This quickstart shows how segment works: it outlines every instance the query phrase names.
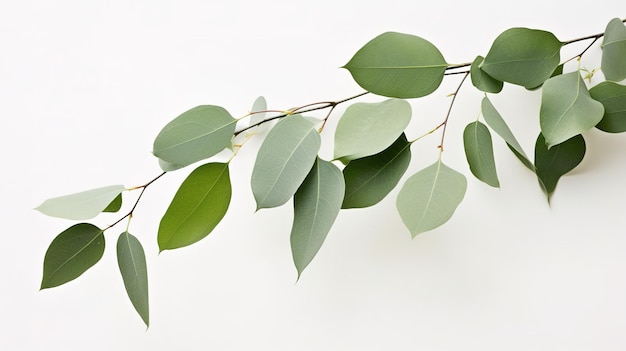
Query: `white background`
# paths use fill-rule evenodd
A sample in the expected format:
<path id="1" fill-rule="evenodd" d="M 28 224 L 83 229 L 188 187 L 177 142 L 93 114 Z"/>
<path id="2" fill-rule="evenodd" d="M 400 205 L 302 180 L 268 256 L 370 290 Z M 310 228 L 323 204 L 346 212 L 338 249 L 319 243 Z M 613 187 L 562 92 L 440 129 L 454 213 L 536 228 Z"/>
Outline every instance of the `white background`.
<path id="1" fill-rule="evenodd" d="M 156 234 L 159 221 L 178 185 L 193 167 L 168 175 L 148 189 L 129 230 L 143 242 L 149 267 L 151 326 L 147 331 L 125 295 L 115 256 L 115 242 L 124 224 L 106 232 L 107 248 L 102 261 L 76 280 L 57 288 L 39 291 L 43 258 L 51 239 L 74 222 L 46 217 L 32 210 L 46 198 L 112 184 L 141 185 L 161 171 L 150 153 L 153 139 L 168 121 L 197 104 L 222 105 L 235 116 L 245 115 L 255 97 L 264 95 L 273 109 L 284 109 L 317 101 L 338 100 L 362 91 L 341 68 L 364 43 L 387 30 L 420 35 L 437 45 L 449 63 L 468 62 L 487 51 L 493 39 L 506 28 L 521 26 L 550 30 L 562 41 L 603 31 L 610 18 L 626 16 L 622 0 L 588 2 L 582 5 L 559 1 L 441 1 L 425 4 L 414 1 L 145 1 L 3 1 L 0 5 L 0 132 L 1 167 L 0 342 L 1 350 L 201 350 L 625 350 L 626 342 L 626 241 L 624 226 L 626 187 L 626 137 L 591 131 L 585 135 L 589 152 L 580 167 L 561 180 L 549 208 L 532 174 L 519 163 L 499 139 L 494 138 L 501 190 L 490 188 L 471 177 L 460 142 L 464 126 L 478 117 L 481 95 L 466 82 L 451 116 L 444 162 L 468 176 L 468 194 L 449 224 L 411 239 L 395 210 L 395 191 L 379 205 L 369 209 L 342 211 L 319 254 L 297 283 L 289 247 L 291 205 L 256 212 L 248 181 L 260 139 L 247 144 L 231 165 L 234 192 L 229 213 L 211 235 L 195 245 L 157 255 Z M 531 156 L 537 132 L 540 94 L 509 86 L 492 99 Z M 452 76 L 431 96 L 412 101 L 414 114 L 408 138 L 419 136 L 442 121 L 460 76 Z M 436 160 L 439 133 L 415 144 L 408 176 Z M 331 157 L 333 129 L 345 105 L 336 110 L 323 134 L 322 157 Z M 600 48 L 596 44 L 582 65 L 598 68 Z M 103 227 L 120 217 L 116 213 L 92 221 Z M 125 193 L 128 207 L 137 194 Z M 563 55 L 568 58 L 582 48 L 578 47 Z M 359 101 L 381 101 L 371 95 Z"/>

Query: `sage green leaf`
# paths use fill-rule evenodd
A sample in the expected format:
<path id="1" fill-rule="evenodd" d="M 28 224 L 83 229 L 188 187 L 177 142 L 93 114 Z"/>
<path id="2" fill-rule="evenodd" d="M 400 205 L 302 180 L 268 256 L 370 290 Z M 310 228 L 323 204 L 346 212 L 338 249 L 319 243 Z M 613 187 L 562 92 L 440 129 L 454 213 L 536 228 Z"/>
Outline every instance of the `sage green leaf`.
<path id="1" fill-rule="evenodd" d="M 410 104 L 406 100 L 390 99 L 377 103 L 356 103 L 348 107 L 338 122 L 335 134 L 334 158 L 344 162 L 376 154 L 386 149 L 401 135 L 410 122 L 412 112 Z"/>
<path id="2" fill-rule="evenodd" d="M 607 80 L 616 81 L 621 81 L 626 79 L 626 25 L 618 18 L 614 18 L 607 25 L 602 45 L 602 53 L 601 68 Z"/>
<path id="3" fill-rule="evenodd" d="M 505 31 L 497 37 L 493 43 L 480 68 L 495 79 L 530 88 L 538 87 L 551 76 L 559 64 L 560 60 L 560 50 L 563 44 L 550 32 L 525 28 L 512 28 Z"/>
<path id="4" fill-rule="evenodd" d="M 563 68 L 564 64 L 559 64 L 555 70 L 550 77 L 550 78 L 563 74 Z M 533 91 L 538 89 L 542 87 L 543 85 L 542 83 L 541 85 L 531 88 L 525 88 L 528 90 Z"/>
<path id="5" fill-rule="evenodd" d="M 258 209 L 276 207 L 284 204 L 292 197 L 309 172 L 315 160 L 321 144 L 320 136 L 311 123 L 299 115 L 293 115 L 282 119 L 270 130 L 258 152 L 251 178 L 251 185 Z"/>
<path id="6" fill-rule="evenodd" d="M 475 177 L 493 187 L 499 187 L 499 182 L 496 170 L 491 136 L 487 127 L 479 121 L 476 121 L 467 125 L 464 131 L 463 138 L 466 157 L 471 171 Z"/>
<path id="7" fill-rule="evenodd" d="M 160 222 L 157 239 L 160 251 L 188 246 L 204 238 L 213 230 L 226 214 L 230 201 L 232 192 L 227 163 L 207 163 L 195 169 L 182 183 Z"/>
<path id="8" fill-rule="evenodd" d="M 436 90 L 441 83 L 448 65 L 441 53 L 433 44 L 422 38 L 412 35 L 393 32 L 386 32 L 373 39 L 360 49 L 343 68 L 347 69 L 359 85 L 366 90 L 375 94 L 389 97 L 404 98 L 415 98 L 428 95 Z"/>
<path id="9" fill-rule="evenodd" d="M 482 113 L 486 122 L 506 143 L 511 150 L 522 163 L 534 173 L 534 165 L 528 158 L 519 143 L 502 117 L 487 97 L 484 97 L 481 104 Z"/>
<path id="10" fill-rule="evenodd" d="M 42 204 L 35 208 L 35 209 L 48 216 L 57 217 L 74 220 L 83 220 L 93 218 L 105 210 L 112 201 L 116 199 L 126 188 L 122 185 L 112 185 L 103 187 L 45 200 Z"/>
<path id="11" fill-rule="evenodd" d="M 147 266 L 144 251 L 142 245 L 136 237 L 127 232 L 123 232 L 119 237 L 117 243 L 117 258 L 120 271 L 128 297 L 136 310 L 146 325 L 149 326 L 149 307 L 148 284 Z"/>
<path id="12" fill-rule="evenodd" d="M 604 108 L 602 104 L 591 97 L 579 72 L 572 72 L 551 78 L 545 82 L 542 91 L 542 98 L 540 110 L 540 121 L 541 131 L 546 141 L 548 148 L 563 142 L 594 127 L 602 118 L 604 114 Z"/>
<path id="13" fill-rule="evenodd" d="M 122 195 L 123 194 L 119 194 L 102 212 L 114 212 L 112 213 L 118 212 L 121 208 L 123 202 Z"/>
<path id="14" fill-rule="evenodd" d="M 589 90 L 591 97 L 595 100 L 600 102 L 604 107 L 604 114 L 602 119 L 595 127 L 606 132 L 614 133 L 618 133 L 626 131 L 626 86 L 615 83 L 614 82 L 606 81 L 595 86 Z"/>
<path id="15" fill-rule="evenodd" d="M 345 188 L 342 173 L 336 166 L 331 163 L 318 158 L 307 176 L 294 195 L 294 216 L 290 239 L 293 258 L 299 277 L 320 249 L 340 210 Z"/>
<path id="16" fill-rule="evenodd" d="M 72 226 L 61 233 L 54 239 L 47 250 L 44 260 L 43 275 L 41 285 L 41 289 L 49 288 L 58 286 L 68 282 L 78 277 L 100 260 L 103 255 L 105 246 L 105 239 L 102 230 L 92 224 L 86 223 L 80 223 Z"/>
<path id="17" fill-rule="evenodd" d="M 186 165 L 174 164 L 168 162 L 161 159 L 158 159 L 159 165 L 161 169 L 165 172 L 169 172 L 173 171 L 186 167 Z"/>
<path id="18" fill-rule="evenodd" d="M 470 75 L 472 83 L 475 87 L 481 91 L 488 93 L 498 93 L 502 90 L 503 86 L 503 82 L 495 79 L 482 70 L 480 66 L 485 59 L 481 56 L 477 56 L 473 62 L 470 67 Z"/>
<path id="19" fill-rule="evenodd" d="M 555 189 L 560 178 L 573 169 L 582 161 L 586 151 L 585 141 L 581 135 L 577 135 L 560 144 L 554 146 L 550 148 L 547 147 L 544 137 L 540 134 L 536 141 L 535 150 L 535 159 L 536 173 L 540 184 L 549 201 L 551 196 Z"/>
<path id="20" fill-rule="evenodd" d="M 400 136 L 393 144 L 383 151 L 377 154 L 356 160 L 350 161 L 343 170 L 343 175 L 345 179 L 345 194 L 341 208 L 362 208 L 371 206 L 379 202 L 391 192 L 398 183 L 408 167 L 411 157 L 410 147 L 411 143 L 408 142 L 403 132 Z"/>
<path id="21" fill-rule="evenodd" d="M 155 156 L 171 164 L 185 166 L 212 156 L 223 150 L 229 144 L 235 130 L 236 120 L 222 107 L 210 105 L 202 105 L 185 112 L 170 122 L 163 128 L 154 141 L 153 152 Z"/>
<path id="22" fill-rule="evenodd" d="M 251 112 L 255 112 L 254 113 L 250 118 L 250 125 L 253 125 L 262 121 L 265 119 L 266 113 L 260 111 L 266 111 L 267 109 L 267 104 L 266 100 L 263 96 L 259 96 L 254 102 L 251 108 Z"/>
<path id="23" fill-rule="evenodd" d="M 434 229 L 448 221 L 462 200 L 466 191 L 467 184 L 466 179 L 462 174 L 448 167 L 439 158 L 437 162 L 413 175 L 404 184 L 398 195 L 396 206 L 405 225 L 409 230 L 413 238 L 420 233 Z"/>

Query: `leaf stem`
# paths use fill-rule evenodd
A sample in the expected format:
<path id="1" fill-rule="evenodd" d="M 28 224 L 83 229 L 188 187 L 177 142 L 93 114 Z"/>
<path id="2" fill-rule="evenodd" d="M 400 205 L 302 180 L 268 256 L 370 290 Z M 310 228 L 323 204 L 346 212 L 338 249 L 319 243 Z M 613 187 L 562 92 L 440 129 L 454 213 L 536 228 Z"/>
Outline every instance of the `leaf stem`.
<path id="1" fill-rule="evenodd" d="M 457 96 L 459 92 L 467 77 L 469 76 L 470 72 L 466 70 L 465 74 L 461 80 L 454 93 L 452 93 L 452 100 L 449 106 L 449 107 L 448 111 L 444 120 L 436 129 L 441 128 L 439 127 L 443 126 L 442 135 L 440 144 L 438 147 L 443 153 L 444 148 L 443 148 L 448 121 L 451 114 L 452 108 L 455 102 Z"/>

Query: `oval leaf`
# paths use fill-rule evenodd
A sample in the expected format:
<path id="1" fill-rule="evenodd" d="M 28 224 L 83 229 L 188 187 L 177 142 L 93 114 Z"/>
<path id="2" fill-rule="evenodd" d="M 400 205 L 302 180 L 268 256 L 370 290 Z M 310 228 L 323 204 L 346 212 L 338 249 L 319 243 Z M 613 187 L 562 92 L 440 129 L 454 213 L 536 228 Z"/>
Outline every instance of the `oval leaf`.
<path id="1" fill-rule="evenodd" d="M 158 233 L 158 243 L 160 251 L 183 247 L 194 243 L 206 237 L 217 225 L 221 221 L 228 209 L 232 193 L 228 167 L 228 163 L 208 163 L 197 168 L 190 174 L 180 186 L 160 223 Z"/>
<path id="2" fill-rule="evenodd" d="M 608 24 L 606 28 L 602 45 L 602 55 L 601 68 L 607 80 L 620 81 L 626 79 L 626 25 L 618 18 L 613 18 Z"/>
<path id="3" fill-rule="evenodd" d="M 465 153 L 471 172 L 480 180 L 493 187 L 499 187 L 499 183 L 496 170 L 491 136 L 487 127 L 478 121 L 467 125 L 463 134 Z"/>
<path id="4" fill-rule="evenodd" d="M 123 201 L 122 194 L 120 194 L 101 212 L 114 212 L 112 213 L 118 212 L 121 208 Z"/>
<path id="5" fill-rule="evenodd" d="M 321 144 L 319 133 L 314 129 L 312 124 L 299 115 L 295 115 L 284 118 L 280 121 L 270 130 L 257 155 L 251 178 L 252 189 L 257 205 L 257 209 L 276 207 L 284 204 L 292 197 L 309 172 L 315 160 Z"/>
<path id="6" fill-rule="evenodd" d="M 356 103 L 348 107 L 338 123 L 335 134 L 334 158 L 344 162 L 376 154 L 386 149 L 401 135 L 410 122 L 412 112 L 410 104 L 406 100 L 391 99 L 378 103 Z"/>
<path id="7" fill-rule="evenodd" d="M 58 286 L 70 281 L 78 277 L 100 260 L 103 255 L 105 246 L 105 239 L 102 230 L 92 224 L 86 223 L 79 223 L 67 229 L 61 233 L 53 240 L 48 249 L 44 259 L 43 276 L 41 285 L 41 289 L 49 288 Z"/>
<path id="8" fill-rule="evenodd" d="M 584 157 L 586 150 L 585 142 L 582 136 L 578 135 L 560 144 L 556 145 L 551 148 L 547 147 L 544 137 L 540 134 L 536 141 L 535 152 L 535 157 L 536 173 L 540 184 L 549 201 L 551 196 L 555 189 L 560 178 L 573 169 L 581 162 Z"/>
<path id="9" fill-rule="evenodd" d="M 606 132 L 614 133 L 618 133 L 626 131 L 626 87 L 613 82 L 606 81 L 595 86 L 589 90 L 591 97 L 595 100 L 600 102 L 604 107 L 604 114 L 602 119 L 595 127 Z"/>
<path id="10" fill-rule="evenodd" d="M 146 325 L 149 326 L 149 308 L 147 268 L 144 250 L 141 244 L 136 237 L 127 232 L 123 232 L 119 237 L 117 243 L 117 258 L 120 271 L 128 297 L 136 310 Z"/>
<path id="11" fill-rule="evenodd" d="M 153 152 L 156 157 L 176 166 L 185 166 L 212 156 L 223 150 L 229 144 L 235 130 L 236 120 L 222 107 L 210 105 L 202 105 L 187 111 L 174 119 L 163 128 L 154 141 Z"/>
<path id="12" fill-rule="evenodd" d="M 410 147 L 411 143 L 408 142 L 403 132 L 400 137 L 389 147 L 378 154 L 355 160 L 349 162 L 343 170 L 343 175 L 345 179 L 345 196 L 342 204 L 342 208 L 361 208 L 371 206 L 381 201 L 398 183 L 408 167 L 411 157 Z"/>
<path id="13" fill-rule="evenodd" d="M 42 204 L 35 209 L 48 216 L 57 217 L 74 220 L 83 220 L 93 218 L 105 210 L 126 188 L 122 185 L 113 185 L 99 188 L 45 200 Z"/>
<path id="14" fill-rule="evenodd" d="M 563 44 L 550 32 L 525 28 L 512 28 L 505 31 L 496 38 L 484 60 L 480 68 L 495 79 L 526 87 L 530 89 L 539 86 L 551 76 L 559 64 L 560 60 L 560 50 Z"/>
<path id="15" fill-rule="evenodd" d="M 389 97 L 404 98 L 415 98 L 425 96 L 436 90 L 441 83 L 448 65 L 439 50 L 430 42 L 422 38 L 412 35 L 393 32 L 388 32 L 380 35 L 369 42 L 357 52 L 344 67 L 351 73 L 355 81 L 364 89 L 375 94 Z"/>
<path id="16" fill-rule="evenodd" d="M 503 82 L 495 79 L 482 70 L 480 66 L 485 59 L 481 56 L 477 56 L 471 65 L 470 70 L 471 79 L 472 83 L 475 87 L 481 91 L 488 93 L 498 93 L 502 90 L 503 86 Z"/>
<path id="17" fill-rule="evenodd" d="M 594 127 L 601 120 L 604 113 L 604 109 L 602 104 L 592 99 L 579 72 L 572 72 L 551 78 L 544 83 L 540 112 L 540 121 L 541 131 L 546 141 L 548 148 L 563 142 Z"/>
<path id="18" fill-rule="evenodd" d="M 486 122 L 507 144 L 510 149 L 525 166 L 534 172 L 534 166 L 527 156 L 504 120 L 487 97 L 484 97 L 481 104 L 482 113 Z"/>
<path id="19" fill-rule="evenodd" d="M 342 173 L 336 166 L 331 163 L 318 158 L 305 179 L 294 195 L 294 219 L 290 239 L 294 263 L 297 269 L 299 277 L 320 249 L 340 210 L 345 188 Z"/>
<path id="20" fill-rule="evenodd" d="M 410 177 L 399 192 L 396 205 L 401 218 L 413 237 L 421 233 L 438 227 L 449 220 L 462 200 L 466 191 L 466 179 L 462 174 L 446 166 L 442 161 L 438 160 L 437 162 Z"/>

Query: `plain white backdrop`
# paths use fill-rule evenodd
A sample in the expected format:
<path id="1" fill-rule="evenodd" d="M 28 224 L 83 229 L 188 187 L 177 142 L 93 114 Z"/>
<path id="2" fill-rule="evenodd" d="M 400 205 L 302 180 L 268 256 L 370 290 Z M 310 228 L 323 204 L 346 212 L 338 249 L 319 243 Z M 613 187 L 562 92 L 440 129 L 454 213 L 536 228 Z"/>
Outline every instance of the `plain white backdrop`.
<path id="1" fill-rule="evenodd" d="M 626 350 L 626 231 L 623 224 L 626 207 L 626 137 L 591 131 L 585 135 L 589 152 L 580 167 L 561 180 L 549 208 L 535 180 L 497 138 L 493 138 L 502 189 L 495 190 L 473 179 L 464 158 L 460 136 L 465 125 L 478 117 L 481 95 L 467 83 L 461 91 L 450 121 L 444 162 L 468 176 L 468 194 L 449 224 L 411 239 L 395 210 L 395 191 L 377 207 L 341 212 L 322 250 L 297 283 L 289 249 L 291 205 L 256 213 L 248 179 L 260 139 L 248 144 L 232 163 L 233 198 L 229 212 L 213 233 L 194 246 L 157 255 L 156 235 L 158 223 L 178 185 L 194 167 L 171 173 L 148 189 L 129 230 L 140 239 L 146 251 L 150 283 L 151 325 L 147 331 L 126 297 L 115 259 L 115 242 L 123 224 L 106 233 L 107 249 L 102 260 L 78 279 L 60 287 L 39 292 L 43 258 L 51 239 L 74 222 L 45 217 L 32 209 L 47 198 L 111 184 L 141 185 L 160 172 L 150 152 L 153 138 L 168 121 L 195 105 L 213 104 L 225 107 L 235 116 L 245 115 L 256 96 L 265 95 L 270 108 L 283 109 L 318 101 L 337 100 L 362 92 L 342 67 L 364 43 L 386 30 L 418 34 L 437 45 L 449 63 L 471 62 L 477 54 L 485 55 L 493 39 L 506 28 L 522 26 L 552 31 L 561 41 L 601 32 L 612 17 L 625 17 L 623 2 L 616 0 L 584 3 L 553 1 L 484 2 L 350 1 L 40 1 L 0 2 L 0 128 L 2 216 L 0 267 L 0 349 L 11 350 L 429 350 Z M 508 86 L 493 100 L 530 156 L 537 133 L 540 93 Z M 415 113 L 408 134 L 415 138 L 442 121 L 460 76 L 452 76 L 431 96 L 411 101 Z M 436 160 L 438 133 L 414 145 L 409 175 Z M 323 134 L 322 157 L 331 157 L 333 129 L 345 105 L 337 109 Z M 590 69 L 599 66 L 599 45 L 594 46 L 583 64 Z M 93 221 L 102 227 L 113 222 L 120 215 L 106 215 Z M 128 206 L 137 194 L 125 194 Z M 369 96 L 360 101 L 381 101 L 379 97 Z"/>

